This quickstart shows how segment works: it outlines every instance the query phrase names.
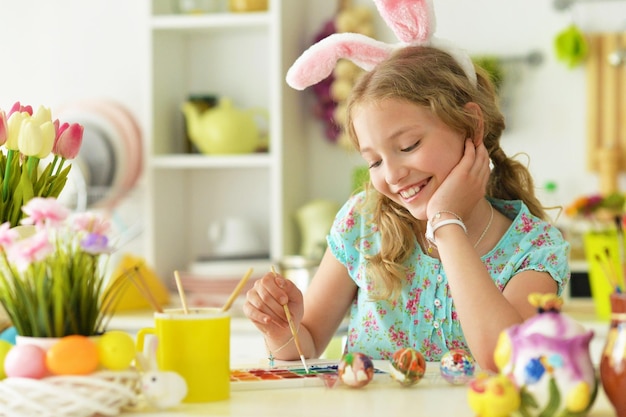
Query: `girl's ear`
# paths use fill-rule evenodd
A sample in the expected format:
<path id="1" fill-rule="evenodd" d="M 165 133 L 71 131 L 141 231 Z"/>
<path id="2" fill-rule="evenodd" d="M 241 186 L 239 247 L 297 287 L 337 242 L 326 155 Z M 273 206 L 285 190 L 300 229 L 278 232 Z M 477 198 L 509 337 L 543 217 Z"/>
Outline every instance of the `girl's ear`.
<path id="1" fill-rule="evenodd" d="M 484 120 L 482 110 L 478 104 L 474 102 L 469 102 L 463 107 L 468 111 L 473 114 L 474 114 L 476 122 L 476 126 L 474 130 L 474 137 L 471 138 L 475 146 L 477 146 L 483 143 L 484 133 Z"/>

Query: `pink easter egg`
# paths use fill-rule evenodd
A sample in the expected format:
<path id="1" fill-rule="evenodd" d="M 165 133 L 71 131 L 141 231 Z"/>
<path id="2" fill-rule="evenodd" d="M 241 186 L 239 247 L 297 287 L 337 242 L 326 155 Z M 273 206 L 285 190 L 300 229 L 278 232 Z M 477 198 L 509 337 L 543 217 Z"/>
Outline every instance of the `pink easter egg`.
<path id="1" fill-rule="evenodd" d="M 46 352 L 38 346 L 32 345 L 16 345 L 6 354 L 4 365 L 4 369 L 7 377 L 22 377 L 36 379 L 43 378 L 47 373 L 47 369 L 45 363 Z"/>

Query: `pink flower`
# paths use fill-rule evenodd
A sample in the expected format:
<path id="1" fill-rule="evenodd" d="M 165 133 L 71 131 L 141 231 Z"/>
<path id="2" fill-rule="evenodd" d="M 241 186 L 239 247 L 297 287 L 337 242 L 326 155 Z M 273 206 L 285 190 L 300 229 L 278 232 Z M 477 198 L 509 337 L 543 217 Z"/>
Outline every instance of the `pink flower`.
<path id="1" fill-rule="evenodd" d="M 52 152 L 56 155 L 58 155 L 66 159 L 74 159 L 77 155 L 82 144 L 84 130 L 83 126 L 77 123 L 64 123 L 59 127 Z"/>
<path id="2" fill-rule="evenodd" d="M 46 224 L 55 225 L 65 220 L 69 214 L 69 210 L 64 206 L 55 198 L 51 197 L 49 198 L 35 197 L 22 207 L 23 212 L 28 216 L 21 221 L 22 224 L 29 224 L 39 226 Z"/>
<path id="3" fill-rule="evenodd" d="M 31 105 L 22 106 L 18 100 L 17 102 L 15 102 L 10 111 L 8 115 L 9 118 L 13 113 L 18 112 L 20 113 L 25 112 L 29 114 L 31 117 L 33 114 L 33 109 Z"/>
<path id="4" fill-rule="evenodd" d="M 10 222 L 4 222 L 0 227 L 0 246 L 5 248 L 13 244 L 19 237 L 19 233 L 15 229 L 11 227 Z"/>
<path id="5" fill-rule="evenodd" d="M 48 234 L 45 230 L 41 230 L 31 237 L 29 238 L 16 241 L 9 249 L 7 254 L 18 270 L 24 272 L 33 262 L 41 261 L 54 251 L 54 246 L 50 243 Z"/>
<path id="6" fill-rule="evenodd" d="M 6 142 L 8 134 L 8 131 L 7 118 L 4 110 L 0 110 L 0 145 L 2 145 Z"/>
<path id="7" fill-rule="evenodd" d="M 83 231 L 96 234 L 103 235 L 109 232 L 110 228 L 110 222 L 100 216 L 98 216 L 91 212 L 83 212 L 75 215 L 73 219 L 73 229 L 77 231 Z"/>

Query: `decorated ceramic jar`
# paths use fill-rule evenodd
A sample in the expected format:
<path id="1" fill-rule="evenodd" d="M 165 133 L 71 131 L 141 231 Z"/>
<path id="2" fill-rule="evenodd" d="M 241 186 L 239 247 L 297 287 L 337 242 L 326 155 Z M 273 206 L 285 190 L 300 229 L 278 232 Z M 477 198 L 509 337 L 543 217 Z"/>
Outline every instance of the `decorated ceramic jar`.
<path id="1" fill-rule="evenodd" d="M 594 332 L 584 329 L 577 321 L 559 312 L 563 300 L 552 294 L 532 294 L 528 300 L 538 309 L 539 313 L 521 324 L 510 327 L 501 334 L 494 354 L 494 358 L 501 374 L 510 377 L 518 388 L 521 401 L 518 413 L 523 416 L 547 416 L 568 415 L 585 416 L 593 404 L 598 388 L 598 379 L 590 356 L 589 345 Z"/>

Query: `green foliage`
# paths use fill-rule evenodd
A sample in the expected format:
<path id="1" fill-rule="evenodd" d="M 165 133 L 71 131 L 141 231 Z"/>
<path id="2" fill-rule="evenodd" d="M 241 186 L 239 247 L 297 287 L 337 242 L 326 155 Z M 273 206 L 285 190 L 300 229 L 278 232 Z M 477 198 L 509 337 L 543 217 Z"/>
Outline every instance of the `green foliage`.
<path id="1" fill-rule="evenodd" d="M 474 64 L 480 67 L 486 71 L 489 75 L 494 86 L 497 92 L 499 91 L 503 83 L 504 79 L 504 71 L 500 61 L 497 57 L 493 56 L 477 56 L 472 58 Z"/>
<path id="2" fill-rule="evenodd" d="M 41 172 L 39 168 L 40 159 L 33 156 L 23 158 L 18 151 L 9 150 L 5 153 L 0 151 L 0 186 L 2 191 L 0 201 L 0 224 L 8 221 L 13 226 L 18 226 L 25 213 L 20 209 L 34 197 L 58 197 L 65 186 L 71 165 L 64 167 L 65 159 L 55 155 L 52 161 L 46 165 Z"/>

